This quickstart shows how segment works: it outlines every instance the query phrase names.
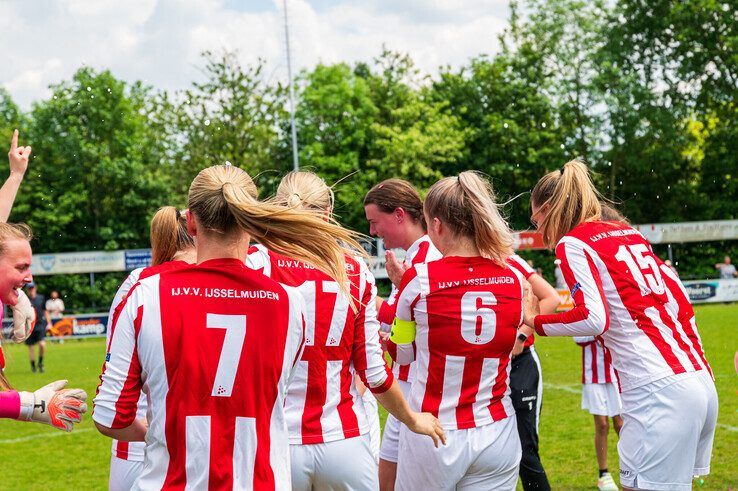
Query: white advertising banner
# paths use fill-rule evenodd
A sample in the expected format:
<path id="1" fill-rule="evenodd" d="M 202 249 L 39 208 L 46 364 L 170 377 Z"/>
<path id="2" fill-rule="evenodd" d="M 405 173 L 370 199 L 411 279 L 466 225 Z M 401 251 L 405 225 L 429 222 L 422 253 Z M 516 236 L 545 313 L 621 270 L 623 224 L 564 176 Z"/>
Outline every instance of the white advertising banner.
<path id="1" fill-rule="evenodd" d="M 684 281 L 683 283 L 692 303 L 729 302 L 738 301 L 738 279 L 709 279 L 707 280 Z"/>
<path id="2" fill-rule="evenodd" d="M 649 242 L 653 244 L 664 243 L 676 243 L 710 241 L 731 240 L 738 239 L 738 220 L 718 220 L 716 221 L 688 222 L 676 223 L 662 223 L 635 225 L 632 226 L 639 230 Z"/>
<path id="3" fill-rule="evenodd" d="M 32 260 L 31 273 L 38 276 L 47 275 L 89 273 L 119 271 L 128 271 L 140 267 L 149 266 L 151 255 L 150 249 L 137 249 L 139 250 L 97 251 L 45 254 L 34 254 Z"/>

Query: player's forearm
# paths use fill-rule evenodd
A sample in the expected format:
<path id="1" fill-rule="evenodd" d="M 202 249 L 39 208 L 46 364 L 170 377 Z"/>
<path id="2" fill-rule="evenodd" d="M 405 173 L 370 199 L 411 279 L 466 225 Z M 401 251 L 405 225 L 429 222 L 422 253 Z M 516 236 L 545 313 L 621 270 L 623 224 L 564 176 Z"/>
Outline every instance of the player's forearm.
<path id="1" fill-rule="evenodd" d="M 576 306 L 575 308 L 567 312 L 559 314 L 539 315 L 534 318 L 534 328 L 536 333 L 543 336 L 598 336 L 607 330 L 609 322 L 606 312 L 601 312 L 597 309 L 589 309 L 584 306 Z"/>
<path id="2" fill-rule="evenodd" d="M 140 419 L 134 419 L 133 423 L 129 426 L 125 428 L 116 429 L 105 426 L 96 421 L 95 424 L 100 433 L 111 438 L 121 441 L 145 441 L 145 438 L 147 430 L 147 426 L 144 420 Z"/>
<path id="3" fill-rule="evenodd" d="M 555 312 L 560 303 L 560 299 L 558 294 L 554 297 L 548 297 L 539 300 L 539 307 L 541 314 L 551 314 Z"/>
<path id="4" fill-rule="evenodd" d="M 12 171 L 0 190 L 0 222 L 7 222 L 15 199 L 18 191 L 23 179 L 23 175 Z"/>
<path id="5" fill-rule="evenodd" d="M 394 381 L 388 390 L 380 394 L 374 394 L 378 402 L 391 414 L 401 422 L 407 426 L 411 425 L 417 413 L 414 412 L 409 406 L 403 395 L 398 383 Z"/>

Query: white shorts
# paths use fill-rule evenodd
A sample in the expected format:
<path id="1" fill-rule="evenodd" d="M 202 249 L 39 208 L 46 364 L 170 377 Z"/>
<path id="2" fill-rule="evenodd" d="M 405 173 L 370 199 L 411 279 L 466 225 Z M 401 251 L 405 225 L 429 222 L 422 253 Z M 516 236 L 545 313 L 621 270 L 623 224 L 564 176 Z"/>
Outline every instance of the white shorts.
<path id="1" fill-rule="evenodd" d="M 618 450 L 620 457 L 620 478 L 623 486 L 635 489 L 687 491 L 692 489 L 692 476 L 708 474 L 718 410 L 717 394 L 711 377 L 706 371 L 702 370 L 663 378 L 652 383 L 622 393 L 623 413 L 623 426 L 619 436 Z"/>
<path id="2" fill-rule="evenodd" d="M 365 434 L 358 437 L 319 444 L 300 445 L 296 444 L 290 445 L 292 491 L 309 491 L 313 489 L 332 491 L 349 491 L 358 490 L 375 491 L 379 488 L 377 464 L 371 452 L 369 435 Z"/>
<path id="3" fill-rule="evenodd" d="M 588 410 L 591 414 L 611 417 L 616 416 L 621 414 L 622 410 L 620 395 L 616 383 L 604 383 L 602 384 L 583 384 L 582 391 L 582 401 L 581 405 L 582 409 Z"/>
<path id="4" fill-rule="evenodd" d="M 142 473 L 144 468 L 144 461 L 138 461 L 121 459 L 111 454 L 110 466 L 109 491 L 128 491 L 132 489 L 134 484 Z"/>
<path id="5" fill-rule="evenodd" d="M 403 426 L 400 433 L 399 459 L 395 489 L 399 491 L 434 490 L 515 490 L 518 478 L 519 465 L 521 457 L 521 446 L 517 430 L 516 417 L 512 417 L 480 427 L 460 430 L 445 430 L 447 444 L 436 449 L 430 437 L 413 433 L 408 428 Z"/>
<path id="6" fill-rule="evenodd" d="M 403 426 L 395 417 L 389 414 L 385 423 L 379 455 L 380 459 L 394 463 L 398 463 L 398 454 L 400 427 Z M 404 397 L 407 400 L 412 383 L 408 382 L 397 380 Z"/>
<path id="7" fill-rule="evenodd" d="M 379 455 L 381 438 L 381 432 L 377 401 L 369 389 L 367 389 L 362 396 L 362 398 L 369 428 L 370 444 L 372 455 L 377 463 L 379 459 Z"/>

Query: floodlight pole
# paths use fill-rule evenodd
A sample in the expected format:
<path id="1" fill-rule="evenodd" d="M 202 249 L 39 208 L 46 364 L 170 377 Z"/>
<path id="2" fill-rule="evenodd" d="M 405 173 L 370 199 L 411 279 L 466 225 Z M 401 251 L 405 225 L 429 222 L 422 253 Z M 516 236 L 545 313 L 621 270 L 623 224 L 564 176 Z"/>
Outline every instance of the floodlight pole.
<path id="1" fill-rule="evenodd" d="M 293 159 L 293 167 L 295 171 L 299 170 L 299 163 L 297 141 L 297 136 L 295 120 L 295 112 L 294 91 L 292 75 L 291 58 L 290 40 L 289 36 L 288 17 L 287 0 L 283 0 L 285 36 L 288 74 L 289 101 L 290 107 L 290 113 L 291 135 Z"/>

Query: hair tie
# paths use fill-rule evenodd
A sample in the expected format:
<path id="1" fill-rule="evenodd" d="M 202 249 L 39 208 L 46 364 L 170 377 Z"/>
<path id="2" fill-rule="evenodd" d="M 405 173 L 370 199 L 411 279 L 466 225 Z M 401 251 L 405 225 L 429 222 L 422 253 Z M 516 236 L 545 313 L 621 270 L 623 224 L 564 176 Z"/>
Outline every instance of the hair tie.
<path id="1" fill-rule="evenodd" d="M 560 171 L 560 176 L 564 176 L 563 175 L 565 169 L 565 166 L 563 166 L 559 169 Z"/>
<path id="2" fill-rule="evenodd" d="M 175 209 L 176 213 L 176 218 L 178 222 L 182 217 L 181 213 L 179 209 Z"/>

